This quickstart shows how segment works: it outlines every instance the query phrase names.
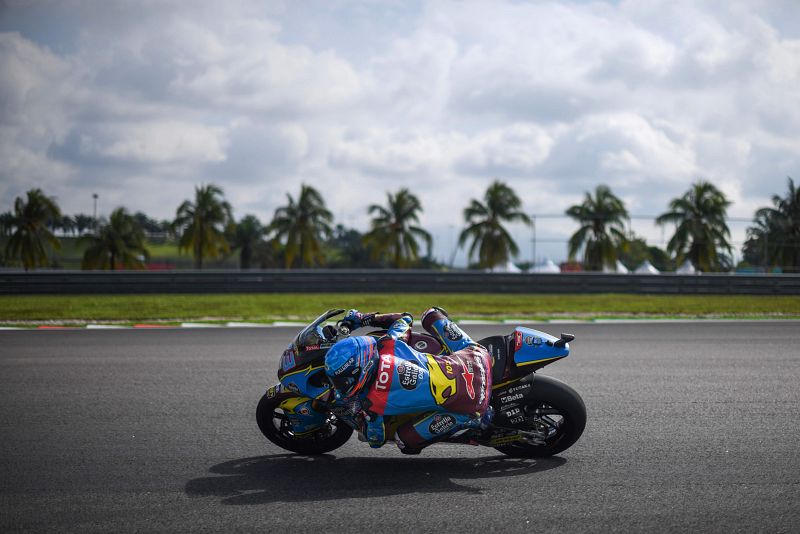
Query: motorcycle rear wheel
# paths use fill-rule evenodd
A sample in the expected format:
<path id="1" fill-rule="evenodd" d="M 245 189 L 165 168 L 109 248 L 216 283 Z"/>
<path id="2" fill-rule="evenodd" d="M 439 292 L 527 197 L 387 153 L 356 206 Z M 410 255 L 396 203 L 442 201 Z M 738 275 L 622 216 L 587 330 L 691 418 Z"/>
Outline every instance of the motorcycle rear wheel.
<path id="1" fill-rule="evenodd" d="M 536 374 L 534 381 L 534 387 L 528 398 L 524 408 L 526 415 L 526 421 L 515 427 L 525 430 L 540 430 L 545 427 L 549 433 L 542 444 L 537 444 L 522 442 L 496 447 L 497 450 L 509 456 L 535 458 L 547 457 L 560 453 L 573 445 L 583 433 L 586 423 L 586 409 L 583 401 L 577 392 L 565 383 L 553 378 Z"/>
<path id="2" fill-rule="evenodd" d="M 269 398 L 265 394 L 259 401 L 256 412 L 256 417 L 259 428 L 264 436 L 276 445 L 284 449 L 303 455 L 318 455 L 337 449 L 347 442 L 353 433 L 353 429 L 330 414 L 322 428 L 309 436 L 298 437 L 292 431 L 287 416 L 279 405 L 282 399 Z"/>

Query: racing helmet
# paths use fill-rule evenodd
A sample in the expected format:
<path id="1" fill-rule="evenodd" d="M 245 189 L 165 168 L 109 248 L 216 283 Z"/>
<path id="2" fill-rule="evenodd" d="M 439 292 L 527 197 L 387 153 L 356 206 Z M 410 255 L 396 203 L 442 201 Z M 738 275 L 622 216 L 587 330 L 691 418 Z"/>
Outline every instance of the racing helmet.
<path id="1" fill-rule="evenodd" d="M 364 336 L 357 336 L 344 339 L 334 344 L 325 356 L 325 370 L 338 393 L 345 398 L 350 398 L 360 392 L 371 377 L 375 364 L 375 356 L 377 352 L 377 344 L 375 338 Z"/>

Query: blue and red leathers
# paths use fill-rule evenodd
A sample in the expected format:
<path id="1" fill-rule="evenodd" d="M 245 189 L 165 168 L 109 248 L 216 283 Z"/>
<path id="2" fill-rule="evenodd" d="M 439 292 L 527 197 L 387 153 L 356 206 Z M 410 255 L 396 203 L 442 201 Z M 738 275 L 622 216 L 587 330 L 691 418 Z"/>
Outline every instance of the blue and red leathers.
<path id="1" fill-rule="evenodd" d="M 393 322 L 384 337 L 378 340 L 368 336 L 346 339 L 334 345 L 329 354 L 339 352 L 337 345 L 343 343 L 342 349 L 360 352 L 352 355 L 356 361 L 365 361 L 365 357 L 370 353 L 369 377 L 366 383 L 349 401 L 359 405 L 365 418 L 364 433 L 371 446 L 380 447 L 392 436 L 387 434 L 384 416 L 417 415 L 390 430 L 400 447 L 411 450 L 418 449 L 448 436 L 464 428 L 479 426 L 488 409 L 491 386 L 491 361 L 487 350 L 473 341 L 439 309 L 434 308 L 423 314 L 423 327 L 440 340 L 445 349 L 443 354 L 434 355 L 418 352 L 406 343 L 411 323 L 411 317 L 406 315 Z M 329 368 L 326 355 L 326 372 L 331 375 L 337 370 Z"/>

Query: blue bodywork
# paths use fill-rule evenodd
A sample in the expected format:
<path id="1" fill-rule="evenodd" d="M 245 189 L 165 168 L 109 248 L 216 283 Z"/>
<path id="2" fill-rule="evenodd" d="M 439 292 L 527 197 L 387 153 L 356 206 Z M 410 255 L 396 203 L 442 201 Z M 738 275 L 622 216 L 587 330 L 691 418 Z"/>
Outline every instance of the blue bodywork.
<path id="1" fill-rule="evenodd" d="M 513 339 L 514 357 L 514 363 L 519 366 L 542 364 L 547 363 L 565 357 L 569 354 L 569 346 L 568 342 L 564 347 L 553 346 L 560 339 L 538 330 L 522 327 L 517 327 L 514 332 Z"/>

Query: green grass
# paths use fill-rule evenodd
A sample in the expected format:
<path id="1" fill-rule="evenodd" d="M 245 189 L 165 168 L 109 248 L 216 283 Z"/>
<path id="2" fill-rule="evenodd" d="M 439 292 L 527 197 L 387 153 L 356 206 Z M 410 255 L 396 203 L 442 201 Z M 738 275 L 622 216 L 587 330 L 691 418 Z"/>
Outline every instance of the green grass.
<path id="1" fill-rule="evenodd" d="M 309 320 L 328 308 L 357 308 L 363 311 L 409 311 L 417 316 L 430 305 L 442 306 L 456 319 L 480 318 L 489 319 L 524 318 L 576 318 L 653 317 L 800 318 L 800 296 L 661 296 L 610 294 L 588 295 L 418 294 L 225 294 L 221 295 L 154 295 L 0 296 L 0 324 L 47 322 L 121 322 L 154 321 L 177 322 L 182 320 L 271 322 L 277 320 Z"/>

